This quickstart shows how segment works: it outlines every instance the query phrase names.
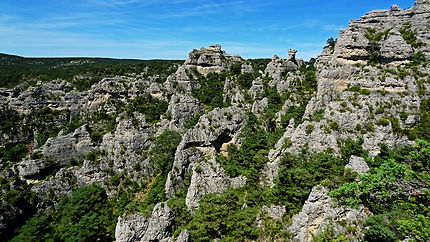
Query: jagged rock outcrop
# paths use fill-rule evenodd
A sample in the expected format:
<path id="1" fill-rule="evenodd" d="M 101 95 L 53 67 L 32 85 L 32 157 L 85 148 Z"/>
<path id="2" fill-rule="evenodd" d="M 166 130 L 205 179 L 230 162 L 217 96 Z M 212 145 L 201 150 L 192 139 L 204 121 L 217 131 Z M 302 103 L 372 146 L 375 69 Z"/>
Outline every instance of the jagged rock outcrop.
<path id="1" fill-rule="evenodd" d="M 364 222 L 371 214 L 362 206 L 357 209 L 348 208 L 335 205 L 328 194 L 329 190 L 320 185 L 313 188 L 300 213 L 293 216 L 291 225 L 286 229 L 293 234 L 293 241 L 312 241 L 312 235 L 317 235 L 325 230 L 328 226 L 332 226 L 337 234 L 339 233 L 346 234 L 351 241 L 361 241 L 363 237 L 362 231 L 364 227 Z M 354 230 L 357 232 L 348 232 Z M 346 229 L 350 226 L 350 230 Z"/>
<path id="2" fill-rule="evenodd" d="M 293 50 L 289 49 L 289 55 L 288 59 L 283 59 L 279 58 L 276 54 L 273 56 L 271 61 L 267 66 L 264 72 L 265 74 L 266 75 L 272 78 L 277 81 L 280 81 L 285 75 L 288 71 L 296 70 L 302 61 L 298 61 L 295 59 L 295 55 L 297 52 L 297 50 Z"/>
<path id="3" fill-rule="evenodd" d="M 345 165 L 345 171 L 346 169 L 350 169 L 353 171 L 359 173 L 357 174 L 362 174 L 367 173 L 370 169 L 364 158 L 355 156 L 351 156 L 349 161 L 347 165 Z"/>
<path id="4" fill-rule="evenodd" d="M 48 139 L 44 145 L 40 148 L 42 153 L 48 160 L 52 161 L 55 166 L 63 167 L 68 165 L 71 159 L 75 159 L 86 155 L 91 152 L 96 150 L 98 148 L 91 139 L 85 125 L 84 125 L 76 129 L 73 133 L 64 135 L 61 131 L 57 137 Z"/>
<path id="5" fill-rule="evenodd" d="M 212 45 L 207 48 L 202 47 L 200 50 L 195 49 L 190 52 L 188 58 L 184 64 L 187 69 L 196 68 L 198 72 L 203 75 L 207 75 L 208 73 L 213 72 L 220 73 L 229 69 L 230 65 L 234 62 L 243 60 L 241 57 L 236 55 L 232 56 L 223 51 L 221 45 L 217 44 L 216 45 Z"/>
<path id="6" fill-rule="evenodd" d="M 106 168 L 110 168 L 119 173 L 124 170 L 128 170 L 128 172 L 132 172 L 134 165 L 140 161 L 141 155 L 135 151 L 140 150 L 148 150 L 152 143 L 150 140 L 150 136 L 152 135 L 153 129 L 151 125 L 147 124 L 143 115 L 134 112 L 134 119 L 128 118 L 126 114 L 122 113 L 116 119 L 117 124 L 115 132 L 106 134 L 103 136 L 103 140 L 99 148 L 106 153 L 107 161 L 112 161 L 112 164 L 101 164 L 101 167 Z M 151 171 L 150 167 L 146 167 L 147 163 L 142 162 L 140 167 L 148 169 L 143 169 L 145 175 L 149 175 Z"/>
<path id="7" fill-rule="evenodd" d="M 210 158 L 206 160 L 206 157 L 201 160 L 196 164 L 192 173 L 190 186 L 188 188 L 186 199 L 186 204 L 188 208 L 192 211 L 196 210 L 199 206 L 199 202 L 201 197 L 206 194 L 219 192 L 223 192 L 229 188 L 236 188 L 244 186 L 246 183 L 246 177 L 242 176 L 231 178 L 226 175 L 223 168 L 221 166 L 216 160 L 216 153 L 211 150 Z"/>
<path id="8" fill-rule="evenodd" d="M 416 33 L 417 40 L 430 45 L 430 36 L 425 26 L 427 26 L 427 17 L 430 16 L 430 2 L 420 0 L 415 2 L 413 7 L 403 10 L 396 5 L 387 10 L 374 10 L 368 13 L 359 19 L 350 21 L 348 28 L 341 30 L 334 51 L 334 55 L 338 58 L 354 61 L 361 60 L 368 60 L 370 56 L 369 51 L 369 46 L 373 40 L 376 40 L 376 48 L 381 47 L 383 60 L 388 61 L 406 61 L 415 53 L 420 50 L 424 52 L 428 57 L 430 53 L 427 48 L 416 46 L 412 50 L 412 46 L 401 39 L 401 35 L 397 32 L 401 29 L 409 30 Z M 374 38 L 377 33 L 384 33 L 378 38 Z"/>
<path id="9" fill-rule="evenodd" d="M 264 226 L 263 221 L 264 223 L 264 219 L 268 219 L 267 218 L 275 220 L 282 220 L 282 218 L 286 211 L 285 206 L 280 206 L 272 205 L 269 207 L 264 205 L 261 209 L 256 219 L 257 226 L 260 227 Z"/>
<path id="10" fill-rule="evenodd" d="M 115 237 L 116 241 L 120 242 L 137 241 L 168 241 L 171 235 L 170 227 L 173 219 L 173 215 L 171 210 L 166 203 L 159 203 L 153 208 L 152 214 L 150 218 L 148 218 L 144 215 L 140 213 L 128 215 L 125 214 L 119 217 L 115 230 Z M 181 238 L 185 240 L 188 237 L 184 233 Z"/>
<path id="11" fill-rule="evenodd" d="M 169 104 L 167 112 L 171 115 L 171 124 L 174 128 L 179 129 L 183 128 L 184 124 L 189 120 L 199 113 L 203 112 L 204 109 L 197 99 L 188 95 L 184 94 L 174 94 L 171 98 Z"/>
<path id="12" fill-rule="evenodd" d="M 185 133 L 182 140 L 177 149 L 172 169 L 169 173 L 166 183 L 166 193 L 172 197 L 179 188 L 187 173 L 192 174 L 191 179 L 192 186 L 197 188 L 202 184 L 211 180 L 218 180 L 225 185 L 218 187 L 208 188 L 212 192 L 220 192 L 228 188 L 228 184 L 236 184 L 235 180 L 232 183 L 227 179 L 225 184 L 222 178 L 226 178 L 223 170 L 212 157 L 215 151 L 220 152 L 224 147 L 230 143 L 238 143 L 240 131 L 247 121 L 247 117 L 242 109 L 235 106 L 225 108 L 217 108 L 207 114 L 202 116 L 196 126 Z M 211 172 L 213 164 L 209 169 L 203 171 L 203 175 L 199 175 L 196 170 L 199 163 L 205 155 L 209 155 L 215 166 Z M 193 190 L 187 192 L 192 196 L 197 193 Z M 206 193 L 199 191 L 198 196 L 204 195 Z M 194 207 L 197 200 L 192 201 Z M 191 197 L 187 200 L 191 201 Z M 201 166 L 206 168 L 206 165 Z"/>

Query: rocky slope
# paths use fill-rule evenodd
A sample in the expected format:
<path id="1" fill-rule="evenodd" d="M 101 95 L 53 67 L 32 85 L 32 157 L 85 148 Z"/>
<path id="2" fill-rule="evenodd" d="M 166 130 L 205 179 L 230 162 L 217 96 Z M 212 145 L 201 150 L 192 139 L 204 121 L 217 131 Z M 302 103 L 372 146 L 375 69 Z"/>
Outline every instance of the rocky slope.
<path id="1" fill-rule="evenodd" d="M 156 77 L 137 74 L 103 78 L 87 91 L 79 91 L 69 81 L 53 80 L 29 88 L 0 89 L 1 119 L 1 191 L 0 238 L 13 237 L 13 231 L 34 214 L 53 214 L 61 199 L 71 196 L 76 189 L 96 184 L 105 190 L 112 206 L 114 229 L 107 229 L 117 241 L 187 241 L 201 239 L 241 238 L 267 241 L 288 239 L 298 241 L 310 241 L 316 236 L 326 236 L 329 230 L 335 236 L 346 236 L 353 241 L 364 239 L 365 221 L 373 215 L 365 203 L 352 207 L 330 197 L 330 191 L 347 182 L 361 181 L 356 175 L 372 172 L 368 165 L 375 164 L 383 147 L 393 148 L 413 146 L 416 138 L 429 139 L 427 102 L 430 96 L 430 68 L 427 64 L 430 56 L 430 37 L 429 32 L 430 2 L 417 0 L 413 7 L 403 10 L 394 5 L 388 10 L 374 10 L 357 20 L 352 20 L 347 28 L 341 31 L 338 40 L 327 45 L 316 61 L 305 62 L 295 58 L 296 50 L 290 50 L 285 60 L 276 55 L 269 61 L 248 60 L 227 54 L 219 44 L 191 51 L 187 60 L 161 83 Z M 322 155 L 332 163 L 310 170 L 312 182 L 305 185 L 298 182 L 295 186 L 303 188 L 291 202 L 282 192 L 289 185 L 285 173 L 295 168 L 298 175 L 314 160 L 312 155 Z M 418 200 L 422 199 L 426 185 L 425 179 L 415 183 L 419 188 Z M 291 159 L 296 155 L 309 158 L 308 162 L 295 164 Z M 201 223 L 216 220 L 221 222 L 205 227 Z M 231 219 L 235 230 L 222 219 Z M 322 175 L 311 173 L 322 168 Z M 222 211 L 232 209 L 231 213 L 222 215 Z"/>

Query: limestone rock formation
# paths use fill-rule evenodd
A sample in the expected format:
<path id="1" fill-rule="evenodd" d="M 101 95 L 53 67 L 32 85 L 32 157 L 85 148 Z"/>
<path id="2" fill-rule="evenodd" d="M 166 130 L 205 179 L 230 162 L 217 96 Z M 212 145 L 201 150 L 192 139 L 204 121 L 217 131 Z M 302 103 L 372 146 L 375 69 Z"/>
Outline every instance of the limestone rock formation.
<path id="1" fill-rule="evenodd" d="M 358 231 L 362 231 L 364 227 L 363 223 L 371 214 L 362 206 L 358 209 L 347 208 L 338 206 L 331 201 L 328 194 L 329 190 L 320 185 L 313 188 L 311 193 L 305 203 L 301 212 L 293 216 L 291 225 L 287 228 L 293 235 L 293 241 L 312 241 L 312 235 L 317 235 L 325 230 L 328 226 L 332 226 L 336 233 L 340 233 L 347 234 L 351 242 L 352 241 L 362 241 L 362 234 Z M 348 233 L 347 228 L 348 227 L 354 228 L 357 232 L 352 234 Z"/>
<path id="2" fill-rule="evenodd" d="M 358 20 L 352 20 L 347 28 L 341 31 L 334 50 L 334 55 L 341 59 L 354 61 L 361 60 L 366 60 L 370 58 L 369 49 L 369 45 L 373 44 L 377 48 L 381 48 L 383 60 L 388 61 L 407 61 L 412 55 L 418 51 L 423 51 L 428 57 L 429 53 L 428 50 L 419 45 L 412 48 L 411 45 L 404 41 L 398 31 L 403 30 L 411 31 L 416 33 L 418 43 L 422 42 L 426 44 L 430 44 L 430 38 L 425 27 L 427 24 L 426 19 L 430 14 L 430 2 L 418 0 L 413 7 L 403 10 L 396 5 L 392 6 L 390 10 L 374 10 L 368 13 Z"/>
<path id="3" fill-rule="evenodd" d="M 217 108 L 210 112 L 202 116 L 196 126 L 185 133 L 182 140 L 177 149 L 173 165 L 173 169 L 169 172 L 166 184 L 166 192 L 172 197 L 179 188 L 187 173 L 192 174 L 191 179 L 191 186 L 197 189 L 189 189 L 187 197 L 189 206 L 193 208 L 197 206 L 199 198 L 203 195 L 209 192 L 221 192 L 231 186 L 238 186 L 243 185 L 243 182 L 236 179 L 229 181 L 220 166 L 214 159 L 215 152 L 220 152 L 224 147 L 230 143 L 237 143 L 238 141 L 241 128 L 246 124 L 247 118 L 243 110 L 235 106 L 221 109 Z M 207 186 L 202 190 L 198 188 L 207 182 L 213 182 L 212 186 Z M 208 156 L 212 165 L 202 161 L 203 156 Z M 200 163 L 202 163 L 200 167 L 196 170 Z M 198 174 L 200 169 L 202 175 Z"/>
<path id="4" fill-rule="evenodd" d="M 359 174 L 367 173 L 370 169 L 367 164 L 363 157 L 352 156 L 351 157 L 348 164 L 346 166 L 345 164 L 345 169 L 351 169 Z"/>
<path id="5" fill-rule="evenodd" d="M 115 230 L 115 237 L 116 241 L 169 241 L 171 231 L 169 230 L 172 222 L 173 217 L 172 213 L 170 209 L 166 203 L 158 203 L 154 208 L 151 216 L 152 217 L 148 218 L 141 213 L 119 216 L 117 224 Z M 186 237 L 186 233 L 182 237 L 185 242 Z"/>
<path id="6" fill-rule="evenodd" d="M 188 58 L 184 64 L 187 69 L 196 68 L 202 75 L 206 75 L 211 72 L 220 73 L 229 69 L 230 65 L 234 62 L 243 60 L 240 56 L 232 56 L 223 51 L 221 45 L 216 44 L 210 46 L 207 48 L 202 47 L 200 50 L 195 49 L 191 51 Z"/>

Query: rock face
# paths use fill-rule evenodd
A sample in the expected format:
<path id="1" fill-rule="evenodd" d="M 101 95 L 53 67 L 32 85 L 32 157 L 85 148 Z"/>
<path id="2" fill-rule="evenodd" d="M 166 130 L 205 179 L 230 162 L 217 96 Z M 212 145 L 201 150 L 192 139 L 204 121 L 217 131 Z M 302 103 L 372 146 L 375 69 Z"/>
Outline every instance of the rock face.
<path id="1" fill-rule="evenodd" d="M 12 90 L 0 89 L 0 121 L 2 125 L 0 135 L 0 173 L 2 177 L 0 189 L 0 206 L 6 203 L 2 196 L 14 187 L 27 185 L 27 191 L 39 199 L 33 208 L 41 211 L 54 205 L 64 196 L 70 196 L 74 189 L 95 183 L 103 187 L 111 198 L 123 191 L 131 194 L 134 203 L 146 201 L 147 191 L 165 189 L 165 195 L 159 197 L 150 217 L 140 213 L 120 215 L 115 232 L 116 241 L 174 241 L 172 229 L 179 229 L 174 217 L 177 207 L 170 209 L 165 200 L 181 195 L 188 212 L 195 213 L 203 196 L 210 193 L 221 193 L 230 188 L 242 187 L 245 191 L 251 183 L 245 176 L 230 177 L 216 158 L 229 155 L 229 144 L 240 148 L 246 137 L 242 135 L 248 123 L 265 135 L 253 159 L 268 161 L 261 171 L 262 164 L 257 164 L 260 183 L 264 186 L 273 187 L 279 172 L 282 157 L 288 153 L 299 154 L 302 149 L 315 153 L 328 151 L 337 156 L 348 139 L 358 142 L 370 157 L 378 155 L 381 142 L 392 148 L 413 144 L 406 134 L 422 121 L 421 105 L 430 95 L 430 66 L 411 63 L 411 58 L 430 56 L 430 35 L 427 29 L 430 12 L 430 2 L 417 0 L 412 8 L 404 10 L 395 5 L 388 10 L 375 10 L 356 20 L 352 20 L 347 28 L 341 31 L 337 42 L 325 48 L 315 64 L 296 59 L 297 50 L 289 50 L 286 60 L 274 55 L 268 64 L 263 60 L 244 60 L 239 56 L 228 55 L 219 44 L 191 51 L 183 65 L 175 64 L 173 69 L 160 80 L 159 76 L 145 77 L 141 74 L 107 77 L 92 85 L 90 90 L 80 91 L 70 82 L 58 80 L 38 84 L 34 87 L 18 87 Z M 363 224 L 370 214 L 365 208 L 351 209 L 340 206 L 330 199 L 328 189 L 317 185 L 312 191 L 301 212 L 293 217 L 288 229 L 297 241 L 310 241 L 312 237 L 332 227 L 336 232 L 348 235 L 352 241 L 363 239 Z M 221 73 L 224 80 L 216 79 L 218 92 L 222 92 L 223 103 L 216 107 L 200 102 L 194 91 L 206 84 L 200 80 L 211 73 Z M 267 221 L 288 226 L 282 218 L 287 211 L 284 206 L 258 204 L 254 211 L 260 210 L 254 224 L 263 229 Z M 157 163 L 154 155 L 160 136 L 166 131 L 174 131 L 179 144 L 172 153 L 157 152 L 162 162 Z M 363 157 L 352 156 L 345 168 L 361 174 L 368 172 L 369 167 Z M 144 95 L 161 102 L 160 106 L 148 111 L 148 104 L 134 110 L 135 98 Z M 397 185 L 407 194 L 424 193 L 423 183 Z M 191 241 L 195 231 L 182 230 L 175 241 Z M 19 148 L 24 158 L 10 158 L 4 163 L 4 154 Z M 0 238 L 8 228 L 9 219 L 0 214 Z M 15 204 L 8 210 L 17 215 L 15 221 L 26 212 Z M 149 113 L 155 111 L 159 121 L 149 121 Z M 3 125 L 3 120 L 11 121 L 10 133 Z M 252 201 L 244 201 L 243 209 L 251 205 Z M 280 137 L 273 148 L 273 137 Z M 77 75 L 74 81 L 86 79 Z M 44 137 L 51 137 L 43 145 Z M 169 167 L 160 172 L 160 167 Z"/>
<path id="2" fill-rule="evenodd" d="M 352 156 L 351 157 L 348 164 L 346 166 L 345 164 L 345 169 L 351 169 L 359 174 L 363 174 L 368 172 L 370 169 L 367 164 L 363 157 Z"/>
<path id="3" fill-rule="evenodd" d="M 329 226 L 333 226 L 336 233 L 342 233 L 347 235 L 351 241 L 359 241 L 363 240 L 361 231 L 362 231 L 364 227 L 363 223 L 370 215 L 362 205 L 359 209 L 353 209 L 341 207 L 336 207 L 336 205 L 331 202 L 328 194 L 329 190 L 320 185 L 313 188 L 312 191 L 304 205 L 301 212 L 293 216 L 291 225 L 287 229 L 294 235 L 293 240 L 296 241 L 312 241 L 312 235 L 317 235 L 322 232 Z M 355 228 L 358 232 L 354 234 L 348 234 L 347 229 L 348 226 Z"/>
<path id="4" fill-rule="evenodd" d="M 233 62 L 240 61 L 243 59 L 239 56 L 232 56 L 223 51 L 221 45 L 217 44 L 216 45 L 212 45 L 207 48 L 202 47 L 200 50 L 195 49 L 191 51 L 188 58 L 184 64 L 187 69 L 196 68 L 198 72 L 202 74 L 202 75 L 206 75 L 211 72 L 220 73 L 227 70 Z"/>
<path id="5" fill-rule="evenodd" d="M 224 147 L 230 143 L 238 143 L 239 135 L 241 129 L 247 121 L 247 117 L 241 109 L 232 105 L 231 107 L 221 109 L 217 108 L 207 114 L 202 116 L 196 126 L 185 133 L 182 140 L 177 149 L 172 169 L 169 173 L 166 183 L 166 191 L 168 195 L 173 196 L 177 190 L 181 188 L 181 184 L 187 173 L 191 175 L 191 184 L 187 194 L 187 207 L 194 208 L 198 207 L 198 202 L 201 196 L 210 192 L 221 192 L 225 190 L 229 187 L 237 187 L 244 184 L 244 178 L 230 179 L 224 173 L 224 171 L 215 160 L 215 152 L 220 152 Z"/>
<path id="6" fill-rule="evenodd" d="M 144 215 L 140 213 L 128 215 L 124 215 L 118 218 L 118 221 L 115 230 L 115 240 L 119 242 L 138 241 L 168 241 L 171 232 L 170 228 L 173 218 L 172 212 L 166 203 L 158 203 L 154 208 L 152 214 L 150 218 L 148 218 Z M 184 233 L 182 237 L 184 242 L 187 237 Z"/>
<path id="7" fill-rule="evenodd" d="M 179 129 L 183 128 L 184 124 L 189 120 L 199 113 L 203 112 L 204 110 L 200 104 L 198 100 L 188 95 L 174 94 L 171 98 L 168 108 L 168 113 L 170 113 L 172 119 L 171 123 L 175 129 Z"/>
<path id="8" fill-rule="evenodd" d="M 91 139 L 84 125 L 77 129 L 72 133 L 65 135 L 61 133 L 55 138 L 48 139 L 45 145 L 41 147 L 42 153 L 50 160 L 55 161 L 56 165 L 60 166 L 64 166 L 68 165 L 71 159 L 75 159 L 79 157 L 84 156 L 96 149 L 96 146 Z"/>
<path id="9" fill-rule="evenodd" d="M 397 5 L 393 5 L 390 10 L 374 10 L 365 15 L 360 20 L 352 20 L 347 28 L 341 31 L 333 52 L 338 58 L 355 61 L 360 60 L 366 60 L 370 57 L 369 52 L 369 45 L 371 41 L 376 40 L 376 47 L 381 49 L 381 56 L 383 60 L 388 62 L 395 61 L 406 61 L 415 53 L 420 50 L 429 56 L 428 48 L 414 46 L 414 48 L 401 37 L 399 30 L 409 30 L 415 32 L 418 40 L 426 44 L 430 44 L 430 37 L 426 29 L 427 23 L 427 17 L 430 16 L 430 2 L 426 1 L 416 1 L 414 6 L 405 10 L 400 9 Z M 374 38 L 377 33 L 382 33 L 382 37 Z"/>

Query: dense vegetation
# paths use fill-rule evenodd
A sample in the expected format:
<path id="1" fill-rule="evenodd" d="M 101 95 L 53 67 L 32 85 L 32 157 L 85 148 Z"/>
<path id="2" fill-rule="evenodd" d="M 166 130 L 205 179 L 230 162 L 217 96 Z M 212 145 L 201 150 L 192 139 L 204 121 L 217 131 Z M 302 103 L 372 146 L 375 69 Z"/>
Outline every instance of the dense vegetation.
<path id="1" fill-rule="evenodd" d="M 93 185 L 76 189 L 70 198 L 66 197 L 56 206 L 54 210 L 44 214 L 39 213 L 32 217 L 19 231 L 19 235 L 15 237 L 12 241 L 84 241 L 108 240 L 113 232 L 115 226 L 114 221 L 112 206 L 108 201 L 106 193 L 103 188 L 97 185 Z"/>
<path id="2" fill-rule="evenodd" d="M 38 80 L 43 81 L 48 81 L 56 79 L 61 79 L 71 81 L 78 90 L 87 90 L 95 83 L 99 81 L 103 77 L 122 75 L 133 73 L 139 74 L 143 72 L 147 76 L 152 76 L 159 75 L 159 81 L 164 81 L 167 76 L 177 70 L 176 66 L 182 64 L 183 61 L 171 60 L 141 60 L 119 59 L 97 58 L 27 58 L 3 54 L 0 54 L 0 87 L 12 88 L 22 83 L 33 84 Z M 74 77 L 81 76 L 78 78 Z"/>
<path id="3" fill-rule="evenodd" d="M 422 140 L 417 140 L 415 147 L 406 147 L 399 150 L 390 150 L 383 144 L 380 154 L 369 162 L 371 166 L 370 172 L 359 176 L 360 182 L 355 181 L 346 183 L 331 192 L 331 196 L 338 198 L 343 203 L 352 207 L 357 207 L 362 204 L 369 208 L 373 215 L 366 222 L 367 227 L 364 231 L 367 240 L 372 241 L 391 241 L 402 240 L 407 238 L 419 241 L 425 241 L 430 239 L 430 192 L 429 188 L 430 184 L 429 162 L 430 158 L 430 143 Z"/>
<path id="4" fill-rule="evenodd" d="M 190 93 L 209 111 L 219 107 L 230 106 L 223 99 L 224 85 L 228 77 L 244 95 L 246 105 L 267 97 L 267 106 L 258 116 L 251 111 L 247 111 L 248 121 L 240 133 L 241 146 L 231 145 L 227 147 L 227 155 L 217 153 L 216 158 L 229 177 L 246 176 L 246 185 L 240 188 L 231 188 L 221 193 L 206 194 L 200 201 L 198 209 L 192 214 L 186 207 L 185 199 L 192 175 L 185 172 L 181 190 L 169 199 L 165 192 L 167 176 L 172 169 L 175 152 L 181 140 L 181 133 L 197 124 L 199 119 L 205 113 L 200 113 L 189 119 L 184 128 L 178 132 L 166 129 L 162 134 L 150 138 L 150 147 L 133 151 L 140 160 L 133 167 L 133 171 L 141 171 L 144 164 L 147 177 L 128 177 L 125 171 L 112 171 L 111 164 L 104 170 L 107 175 L 102 187 L 94 185 L 75 188 L 70 198 L 64 198 L 56 205 L 36 213 L 37 197 L 30 191 L 31 186 L 23 182 L 17 177 L 0 178 L 2 204 L 0 208 L 1 215 L 12 216 L 18 208 L 24 211 L 22 222 L 31 217 L 15 234 L 14 241 L 79 241 L 112 240 L 117 218 L 123 214 L 140 212 L 149 217 L 156 204 L 166 201 L 174 216 L 171 229 L 175 237 L 185 228 L 190 232 L 191 241 L 208 241 L 219 239 L 223 241 L 264 240 L 289 240 L 292 236 L 284 229 L 292 222 L 292 216 L 301 210 L 313 187 L 320 184 L 331 190 L 330 194 L 342 205 L 353 207 L 366 206 L 374 214 L 365 223 L 364 237 L 369 241 L 393 241 L 407 239 L 425 241 L 430 239 L 430 152 L 430 115 L 430 99 L 423 97 L 420 107 L 420 120 L 412 127 L 402 129 L 395 117 L 381 117 L 375 124 L 385 127 L 391 125 L 393 133 L 419 139 L 414 147 L 405 147 L 393 150 L 381 143 L 381 154 L 371 159 L 362 146 L 364 138 L 339 140 L 340 155 L 334 155 L 331 149 L 316 154 L 311 153 L 305 145 L 297 155 L 286 153 L 280 158 L 279 171 L 272 187 L 263 186 L 260 179 L 270 151 L 279 140 L 292 119 L 296 126 L 305 121 L 304 112 L 317 87 L 315 60 L 307 61 L 295 71 L 285 73 L 285 81 L 291 73 L 295 75 L 288 89 L 280 93 L 277 86 L 268 85 L 272 79 L 259 73 L 271 59 L 246 60 L 254 67 L 254 73 L 241 73 L 241 63 L 233 63 L 228 73 L 213 73 L 203 76 L 194 71 L 196 88 Z M 9 135 L 26 134 L 27 139 L 0 147 L 0 158 L 2 167 L 10 167 L 29 155 L 31 149 L 40 147 L 62 130 L 67 135 L 83 125 L 94 143 L 101 144 L 104 135 L 117 129 L 117 120 L 123 118 L 131 121 L 135 128 L 141 128 L 140 117 L 144 114 L 147 124 L 156 124 L 163 117 L 169 119 L 167 112 L 168 103 L 149 94 L 127 99 L 110 99 L 100 104 L 97 110 L 87 113 L 74 113 L 56 110 L 46 107 L 25 115 L 6 108 L 0 112 L 0 131 Z M 24 79 L 33 78 L 43 81 L 55 78 L 62 78 L 72 82 L 79 91 L 87 89 L 102 76 L 118 75 L 143 72 L 147 66 L 146 75 L 160 75 L 164 77 L 176 68 L 170 68 L 180 62 L 95 59 L 28 59 L 6 56 L 0 64 L 7 67 L 0 74 L 0 86 L 14 86 Z M 345 167 L 352 155 L 364 157 L 372 169 L 367 173 L 359 176 Z M 285 207 L 286 211 L 281 221 L 259 216 L 262 206 L 278 205 Z M 387 35 L 369 29 L 367 34 L 370 44 L 371 61 L 378 62 L 379 40 Z M 335 233 L 333 227 L 328 226 L 319 236 L 314 237 L 315 241 L 345 240 L 347 235 Z M 70 166 L 82 166 L 84 159 L 96 162 L 103 153 L 97 150 L 76 161 L 70 161 Z M 254 97 L 247 93 L 256 77 L 263 78 L 263 90 Z M 358 95 L 370 95 L 371 91 L 354 85 L 346 90 Z M 315 122 L 324 118 L 324 109 L 320 109 L 306 119 Z M 293 104 L 280 117 L 276 117 L 287 99 Z M 422 54 L 417 53 L 411 68 L 424 62 Z M 331 130 L 339 130 L 339 123 L 327 120 Z M 316 129 L 312 123 L 305 127 L 306 134 L 310 134 Z M 293 143 L 287 137 L 282 148 L 289 148 Z M 405 30 L 402 34 L 413 41 L 413 34 Z M 86 75 L 92 78 L 72 79 L 75 75 Z M 108 199 L 105 188 L 115 194 Z M 336 41 L 332 39 L 326 43 L 333 47 Z M 21 67 L 23 71 L 11 67 L 13 63 Z M 262 226 L 256 227 L 256 219 L 262 222 Z M 356 131 L 361 131 L 361 124 L 357 124 Z M 346 108 L 348 103 L 344 102 L 340 106 Z M 11 84 L 5 79 L 17 81 Z M 42 159 L 38 155 L 30 159 Z M 401 68 L 396 73 L 405 73 Z"/>

